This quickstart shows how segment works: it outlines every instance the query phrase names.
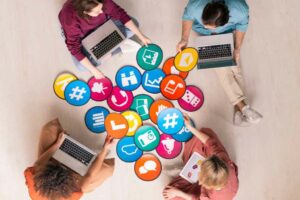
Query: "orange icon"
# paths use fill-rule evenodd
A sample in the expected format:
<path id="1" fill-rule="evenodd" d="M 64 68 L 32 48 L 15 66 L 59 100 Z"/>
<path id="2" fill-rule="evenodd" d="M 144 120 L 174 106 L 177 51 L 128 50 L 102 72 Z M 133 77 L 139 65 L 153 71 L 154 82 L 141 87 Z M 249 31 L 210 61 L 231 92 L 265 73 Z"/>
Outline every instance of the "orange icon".
<path id="1" fill-rule="evenodd" d="M 169 108 L 173 108 L 174 106 L 170 101 L 164 100 L 158 100 L 156 101 L 151 105 L 150 110 L 150 118 L 153 123 L 157 123 L 158 114 L 163 110 Z"/>
<path id="2" fill-rule="evenodd" d="M 157 157 L 151 154 L 144 154 L 141 158 L 137 160 L 134 167 L 136 175 L 142 180 L 147 181 L 151 181 L 156 179 L 157 178 L 158 178 L 161 173 L 162 168 L 161 163 Z"/>
<path id="3" fill-rule="evenodd" d="M 174 59 L 176 58 L 172 57 L 170 58 L 168 58 L 165 62 L 162 69 L 165 74 L 168 75 L 172 74 L 177 75 L 178 75 L 184 79 L 188 76 L 188 72 L 184 72 L 177 70 L 175 66 L 174 65 Z"/>
<path id="4" fill-rule="evenodd" d="M 118 139 L 122 138 L 126 135 L 129 128 L 129 127 L 128 123 L 126 119 L 123 115 L 116 113 L 112 113 L 108 115 L 105 120 L 105 127 L 107 134 L 113 137 L 114 138 Z"/>
<path id="5" fill-rule="evenodd" d="M 180 76 L 174 75 L 167 75 L 162 81 L 160 87 L 161 92 L 163 95 L 165 97 L 171 100 L 176 100 L 180 98 L 184 95 L 186 89 L 186 85 L 184 81 Z"/>

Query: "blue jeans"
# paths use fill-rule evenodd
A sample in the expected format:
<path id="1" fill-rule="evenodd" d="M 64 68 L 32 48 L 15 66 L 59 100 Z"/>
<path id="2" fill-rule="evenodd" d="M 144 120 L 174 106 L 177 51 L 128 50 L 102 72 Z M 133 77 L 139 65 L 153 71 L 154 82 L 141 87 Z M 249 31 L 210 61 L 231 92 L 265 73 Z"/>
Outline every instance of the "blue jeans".
<path id="1" fill-rule="evenodd" d="M 117 20 L 113 20 L 114 24 L 116 25 L 126 38 L 129 38 L 133 36 L 135 34 L 125 26 L 121 21 Z M 83 53 L 95 67 L 100 65 L 102 63 L 97 63 L 89 53 L 83 48 L 82 47 L 82 51 Z M 72 58 L 73 62 L 78 70 L 83 71 L 87 71 L 86 67 L 84 66 L 72 55 Z M 121 52 L 122 52 L 121 48 L 119 47 L 111 53 L 112 55 L 113 56 Z M 136 19 L 132 18 L 132 20 L 138 27 L 138 23 Z"/>

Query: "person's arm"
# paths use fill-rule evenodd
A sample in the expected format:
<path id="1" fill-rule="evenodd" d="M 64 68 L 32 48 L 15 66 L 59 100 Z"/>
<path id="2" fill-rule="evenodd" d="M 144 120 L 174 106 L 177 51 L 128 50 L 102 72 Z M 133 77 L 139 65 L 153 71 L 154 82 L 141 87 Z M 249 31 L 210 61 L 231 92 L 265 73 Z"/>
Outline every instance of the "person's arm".
<path id="1" fill-rule="evenodd" d="M 105 77 L 103 73 L 97 68 L 93 65 L 87 57 L 84 57 L 80 62 L 96 79 L 101 79 Z"/>
<path id="2" fill-rule="evenodd" d="M 101 169 L 104 162 L 105 158 L 111 147 L 113 143 L 113 138 L 109 136 L 106 139 L 103 150 L 99 153 L 86 174 L 83 178 L 81 184 L 81 188 L 82 192 L 89 192 L 95 189 L 98 185 L 96 184 L 99 177 L 100 176 L 95 176 L 98 174 Z"/>
<path id="3" fill-rule="evenodd" d="M 234 36 L 235 36 L 235 40 L 234 55 L 236 61 L 238 62 L 240 58 L 240 52 L 243 41 L 244 40 L 245 32 L 244 32 L 237 30 L 236 29 Z"/>
<path id="4" fill-rule="evenodd" d="M 204 144 L 206 144 L 207 141 L 210 137 L 204 133 L 198 130 L 192 126 L 190 119 L 186 113 L 184 116 L 184 121 L 186 126 L 193 134 L 194 135 Z"/>
<path id="5" fill-rule="evenodd" d="M 132 20 L 128 21 L 125 25 L 128 29 L 130 29 L 133 33 L 137 35 L 137 36 L 143 43 L 143 44 L 147 45 L 151 43 L 151 40 L 142 33 L 138 27 L 134 24 Z"/>
<path id="6" fill-rule="evenodd" d="M 57 150 L 60 146 L 64 140 L 64 136 L 63 132 L 61 132 L 58 137 L 55 143 L 51 146 L 42 154 L 40 156 L 37 161 L 36 161 L 34 165 L 36 166 L 40 166 L 46 164 Z"/>
<path id="7" fill-rule="evenodd" d="M 176 48 L 177 52 L 180 52 L 182 49 L 187 47 L 189 40 L 190 33 L 192 28 L 193 22 L 194 21 L 188 20 L 183 20 L 182 23 L 182 33 L 180 42 L 177 44 Z"/>

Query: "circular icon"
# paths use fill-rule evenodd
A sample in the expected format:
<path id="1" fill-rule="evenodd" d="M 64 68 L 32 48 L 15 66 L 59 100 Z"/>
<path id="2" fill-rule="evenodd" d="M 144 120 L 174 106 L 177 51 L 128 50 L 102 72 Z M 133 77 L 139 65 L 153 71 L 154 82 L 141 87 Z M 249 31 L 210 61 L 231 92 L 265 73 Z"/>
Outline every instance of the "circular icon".
<path id="1" fill-rule="evenodd" d="M 144 151 L 151 151 L 156 148 L 159 143 L 160 139 L 160 134 L 156 128 L 152 126 L 140 126 L 142 127 L 138 128 L 134 136 L 135 142 L 135 143 L 138 147 L 140 149 Z"/>
<path id="2" fill-rule="evenodd" d="M 161 175 L 162 168 L 160 160 L 155 156 L 152 154 L 144 154 L 141 158 L 136 161 L 134 167 L 136 175 L 142 180 L 146 181 L 150 181 L 154 180 L 159 177 L 160 173 Z"/>
<path id="3" fill-rule="evenodd" d="M 130 109 L 135 111 L 139 114 L 143 121 L 149 119 L 149 111 L 150 107 L 154 100 L 153 99 L 153 98 L 148 95 L 142 94 L 135 96 L 132 104 L 130 108 Z"/>
<path id="4" fill-rule="evenodd" d="M 159 113 L 157 123 L 158 121 L 158 127 L 163 133 L 170 134 L 175 134 L 179 132 L 182 128 L 184 124 L 184 121 L 182 113 L 177 109 L 175 108 L 169 108 L 164 110 Z"/>
<path id="5" fill-rule="evenodd" d="M 102 101 L 107 99 L 110 95 L 112 91 L 113 86 L 111 80 L 108 78 L 97 79 L 95 78 L 91 78 L 88 82 L 89 88 L 90 86 L 91 94 L 91 99 L 95 100 L 96 101 Z"/>
<path id="6" fill-rule="evenodd" d="M 126 118 L 126 119 L 128 123 L 129 127 L 128 131 L 126 135 L 129 136 L 133 136 L 138 128 L 142 125 L 142 120 L 141 118 L 136 112 L 132 111 L 126 111 L 121 114 Z"/>
<path id="7" fill-rule="evenodd" d="M 162 80 L 165 76 L 165 73 L 160 69 L 156 69 L 149 71 L 145 71 L 142 78 L 142 85 L 143 87 L 147 92 L 157 94 L 155 93 L 160 93 L 160 84 Z"/>
<path id="8" fill-rule="evenodd" d="M 114 138 L 118 139 L 122 138 L 127 134 L 129 127 L 128 123 L 125 117 L 122 115 L 118 113 L 112 113 L 108 115 L 105 120 L 105 128 L 107 133 Z"/>
<path id="9" fill-rule="evenodd" d="M 190 140 L 193 136 L 192 132 L 184 125 L 182 129 L 177 133 L 171 136 L 174 138 L 174 139 L 180 142 L 186 142 Z M 190 121 L 193 127 L 195 127 L 195 125 L 192 119 Z"/>
<path id="10" fill-rule="evenodd" d="M 176 100 L 180 98 L 184 95 L 186 87 L 186 85 L 183 79 L 180 77 L 176 75 L 167 75 L 162 81 L 160 87 L 161 92 L 163 95 L 165 97 L 171 100 Z"/>
<path id="11" fill-rule="evenodd" d="M 162 62 L 163 54 L 162 50 L 158 45 L 154 44 L 149 44 L 148 46 L 144 46 L 139 49 L 136 56 L 138 65 L 143 69 L 146 70 L 151 70 L 157 68 L 160 64 Z"/>
<path id="12" fill-rule="evenodd" d="M 77 80 L 77 77 L 75 75 L 68 73 L 62 73 L 56 78 L 53 84 L 53 88 L 56 95 L 58 97 L 62 99 L 66 99 L 65 98 L 64 92 L 67 85 L 72 81 Z"/>
<path id="13" fill-rule="evenodd" d="M 191 86 L 187 86 L 186 89 L 185 93 L 178 101 L 179 105 L 184 109 L 187 111 L 195 111 L 201 108 L 204 102 L 204 97 L 203 93 L 198 87 L 189 85 Z"/>
<path id="14" fill-rule="evenodd" d="M 150 115 L 149 113 L 151 121 L 156 124 L 157 123 L 157 119 L 160 112 L 165 109 L 169 108 L 173 108 L 174 106 L 170 101 L 164 100 L 157 100 L 151 105 L 150 110 Z"/>
<path id="15" fill-rule="evenodd" d="M 166 134 L 162 134 L 160 140 L 160 142 L 156 150 L 159 156 L 166 159 L 172 159 L 178 156 L 180 153 L 182 149 L 182 143 L 177 141 L 176 140 L 172 138 L 172 136 Z"/>
<path id="16" fill-rule="evenodd" d="M 87 128 L 91 131 L 95 133 L 101 133 L 105 131 L 105 124 L 104 124 L 106 116 L 110 113 L 109 112 L 106 108 L 98 106 L 96 106 L 88 110 L 85 116 L 85 121 Z"/>
<path id="17" fill-rule="evenodd" d="M 125 91 L 120 89 L 119 87 L 115 86 L 112 91 L 111 95 L 108 97 L 107 102 L 108 106 L 113 110 L 119 112 L 125 111 L 125 110 L 129 109 L 132 103 L 133 99 L 133 95 L 131 91 Z"/>
<path id="18" fill-rule="evenodd" d="M 140 86 L 141 82 L 141 74 L 139 70 L 135 67 L 131 66 L 123 66 L 117 73 L 115 79 L 118 86 L 123 90 L 132 91 L 136 89 Z"/>
<path id="19" fill-rule="evenodd" d="M 85 104 L 90 100 L 90 96 L 91 94 L 90 89 L 86 83 L 80 80 L 76 80 L 71 82 L 66 86 L 64 93 L 65 98 L 68 103 L 75 106 L 81 106 Z"/>
<path id="20" fill-rule="evenodd" d="M 120 159 L 125 162 L 133 162 L 139 159 L 143 154 L 143 152 L 135 145 L 133 137 L 125 137 L 121 139 L 120 139 L 118 143 L 116 148 L 117 154 Z"/>
<path id="21" fill-rule="evenodd" d="M 176 68 L 180 71 L 185 72 L 190 71 L 197 65 L 198 61 L 198 53 L 196 49 L 194 48 L 189 47 L 187 48 L 186 48 L 180 52 L 175 56 L 174 64 Z"/>
<path id="22" fill-rule="evenodd" d="M 165 62 L 162 69 L 165 74 L 167 75 L 171 75 L 171 74 L 180 76 L 180 77 L 184 79 L 188 76 L 188 72 L 186 72 L 178 71 L 174 65 L 174 59 L 176 58 L 172 57 L 170 58 L 168 58 Z"/>

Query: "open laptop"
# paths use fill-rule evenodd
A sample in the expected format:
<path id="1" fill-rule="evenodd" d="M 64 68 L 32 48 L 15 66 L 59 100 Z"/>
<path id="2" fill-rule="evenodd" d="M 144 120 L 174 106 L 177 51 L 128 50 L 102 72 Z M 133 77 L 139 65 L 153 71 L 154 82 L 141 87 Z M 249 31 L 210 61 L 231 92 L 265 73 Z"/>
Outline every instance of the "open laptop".
<path id="1" fill-rule="evenodd" d="M 85 146 L 81 144 L 77 141 L 65 134 L 64 135 L 65 138 L 62 144 L 52 157 L 74 171 L 83 176 L 86 174 L 90 166 L 93 162 L 96 157 L 97 154 Z"/>
<path id="2" fill-rule="evenodd" d="M 82 40 L 82 44 L 84 48 L 93 58 L 96 63 L 100 64 L 101 62 L 101 58 L 104 58 L 106 54 L 111 54 L 115 49 L 119 47 L 121 43 L 125 41 L 125 37 L 119 29 L 113 22 L 112 20 L 109 20 L 106 22 Z"/>
<path id="3" fill-rule="evenodd" d="M 198 69 L 214 68 L 219 67 L 229 67 L 236 66 L 236 64 L 235 60 L 233 56 L 234 44 L 233 34 L 231 33 L 227 33 L 229 34 L 224 34 L 205 36 L 200 36 L 195 39 L 195 47 L 198 51 L 199 58 L 198 63 Z"/>

